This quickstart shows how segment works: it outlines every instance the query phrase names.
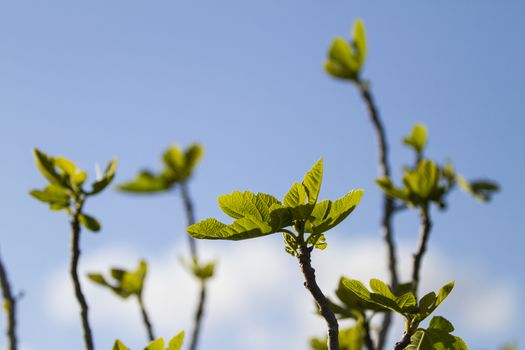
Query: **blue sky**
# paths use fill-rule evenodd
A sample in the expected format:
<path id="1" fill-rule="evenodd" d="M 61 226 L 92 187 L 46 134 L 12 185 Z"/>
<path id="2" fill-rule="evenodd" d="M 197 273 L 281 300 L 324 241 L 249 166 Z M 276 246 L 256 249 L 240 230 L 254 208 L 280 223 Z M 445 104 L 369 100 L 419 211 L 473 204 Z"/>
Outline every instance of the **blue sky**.
<path id="1" fill-rule="evenodd" d="M 416 121 L 426 123 L 430 132 L 429 155 L 440 162 L 449 158 L 466 177 L 490 177 L 501 183 L 503 190 L 490 205 L 479 204 L 458 190 L 450 196 L 450 210 L 434 214 L 435 226 L 430 246 L 438 252 L 435 265 L 452 266 L 444 275 L 460 270 L 491 287 L 514 296 L 524 287 L 522 250 L 524 225 L 521 216 L 524 177 L 522 101 L 525 96 L 523 60 L 524 53 L 525 5 L 520 1 L 443 3 L 400 2 L 226 1 L 217 2 L 61 1 L 19 1 L 0 4 L 0 110 L 2 151 L 0 249 L 15 288 L 27 293 L 20 305 L 20 337 L 28 349 L 81 348 L 77 318 L 56 320 L 47 303 L 53 282 L 68 263 L 69 232 L 65 214 L 52 213 L 27 195 L 28 190 L 45 184 L 33 165 L 31 149 L 36 146 L 47 152 L 67 156 L 91 171 L 95 162 L 103 164 L 113 157 L 119 158 L 118 183 L 131 178 L 139 168 L 160 166 L 159 155 L 168 145 L 201 142 L 207 153 L 190 187 L 199 218 L 221 215 L 215 201 L 219 194 L 246 189 L 281 194 L 321 156 L 325 159 L 324 197 L 334 198 L 355 187 L 367 191 L 358 211 L 339 228 L 327 251 L 362 246 L 354 242 L 376 242 L 380 252 L 383 248 L 378 237 L 381 196 L 373 181 L 376 175 L 376 143 L 362 102 L 352 85 L 333 80 L 323 72 L 322 66 L 331 38 L 349 33 L 354 20 L 362 17 L 367 28 L 369 52 L 363 77 L 370 80 L 388 133 L 395 176 L 399 179 L 401 166 L 413 158 L 399 141 Z M 82 243 L 87 262 L 121 257 L 134 263 L 135 255 L 155 261 L 159 266 L 169 260 L 171 249 L 185 253 L 184 222 L 178 193 L 143 198 L 129 197 L 110 190 L 88 204 L 88 211 L 98 217 L 105 228 L 99 235 L 83 234 Z M 523 343 L 523 302 L 516 297 L 512 315 L 501 319 L 505 326 L 493 326 L 493 331 L 458 327 L 473 349 L 493 349 L 503 342 L 517 340 Z M 396 219 L 397 237 L 410 252 L 416 244 L 417 216 L 406 212 Z M 241 349 L 227 329 L 209 329 L 204 334 L 203 349 Z M 283 254 L 279 238 L 239 243 L 241 249 L 258 251 L 269 245 L 284 264 L 283 270 L 294 275 L 295 261 Z M 284 329 L 294 329 L 293 316 L 280 316 L 277 298 L 268 300 L 268 312 L 254 323 L 261 330 L 277 322 Z M 233 244 L 202 242 L 204 249 L 229 267 L 227 255 Z M 109 348 L 115 327 L 96 331 L 98 348 Z M 490 318 L 499 294 L 479 308 L 479 318 Z M 121 330 L 136 349 L 144 341 L 139 327 L 136 332 Z M 305 303 L 295 316 L 314 318 L 308 298 Z M 335 287 L 339 271 L 324 289 Z M 344 265 L 343 261 L 330 260 L 333 266 Z M 177 328 L 190 328 L 181 320 Z M 125 251 L 112 255 L 113 247 Z M 469 303 L 469 295 L 457 305 Z"/>

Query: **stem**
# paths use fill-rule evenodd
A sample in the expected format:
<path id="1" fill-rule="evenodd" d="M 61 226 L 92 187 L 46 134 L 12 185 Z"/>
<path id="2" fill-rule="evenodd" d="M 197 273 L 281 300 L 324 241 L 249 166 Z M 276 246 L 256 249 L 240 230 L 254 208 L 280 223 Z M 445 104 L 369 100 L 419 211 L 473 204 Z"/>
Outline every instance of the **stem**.
<path id="1" fill-rule="evenodd" d="M 394 349 L 395 350 L 404 350 L 410 343 L 411 334 L 407 333 L 404 333 L 404 334 L 400 341 L 395 344 Z"/>
<path id="2" fill-rule="evenodd" d="M 195 325 L 191 337 L 190 345 L 190 349 L 195 349 L 198 341 L 198 335 L 199 335 L 202 322 L 202 319 L 204 311 L 204 307 L 206 299 L 206 282 L 201 279 L 199 301 L 197 309 L 195 313 L 194 319 Z"/>
<path id="3" fill-rule="evenodd" d="M 143 301 L 142 295 L 138 295 L 138 300 L 141 311 L 143 322 L 146 328 L 148 335 L 150 341 L 156 340 L 155 339 L 154 333 L 153 331 L 153 327 Z"/>
<path id="4" fill-rule="evenodd" d="M 11 287 L 9 282 L 6 270 L 1 259 L 0 260 L 0 283 L 3 295 L 4 303 L 4 308 L 7 314 L 7 328 L 6 332 L 8 341 L 8 350 L 17 350 L 16 323 L 16 300 L 12 293 Z"/>
<path id="5" fill-rule="evenodd" d="M 196 310 L 194 316 L 194 326 L 189 347 L 189 350 L 196 350 L 199 336 L 202 326 L 206 296 L 206 285 L 205 281 L 201 281 L 200 286 L 199 298 Z M 187 219 L 187 225 L 189 226 L 194 224 L 195 220 L 193 204 L 188 190 L 187 183 L 183 182 L 181 186 L 182 195 Z M 198 263 L 198 255 L 196 243 L 196 240 L 188 234 L 188 239 L 192 259 L 194 263 Z"/>
<path id="6" fill-rule="evenodd" d="M 321 314 L 324 318 L 327 324 L 328 330 L 328 350 L 339 350 L 338 329 L 339 328 L 337 320 L 333 312 L 330 308 L 327 299 L 317 284 L 315 276 L 315 271 L 311 264 L 311 252 L 313 248 L 308 248 L 304 242 L 298 250 L 298 258 L 301 269 L 305 279 L 304 285 L 308 291 L 309 290 L 317 305 Z"/>
<path id="7" fill-rule="evenodd" d="M 428 208 L 423 208 L 421 211 L 420 238 L 418 250 L 416 254 L 414 254 L 413 259 L 412 287 L 413 291 L 417 295 L 418 288 L 420 279 L 420 271 L 423 257 L 426 251 L 432 225 Z"/>
<path id="8" fill-rule="evenodd" d="M 385 130 L 380 118 L 378 110 L 373 97 L 363 81 L 357 80 L 357 87 L 366 105 L 370 119 L 375 131 L 377 139 L 379 151 L 379 166 L 380 176 L 385 178 L 390 177 L 391 173 L 388 158 L 388 147 Z M 388 266 L 390 277 L 391 286 L 395 290 L 399 282 L 398 277 L 397 267 L 396 248 L 393 236 L 392 217 L 395 212 L 394 201 L 384 193 L 383 195 L 383 214 L 381 222 L 382 228 L 382 235 L 387 247 L 388 261 Z M 392 316 L 391 312 L 386 312 L 383 321 L 381 329 L 378 338 L 377 350 L 384 348 L 389 329 L 391 325 Z"/>
<path id="9" fill-rule="evenodd" d="M 371 335 L 369 321 L 365 318 L 363 321 L 363 327 L 365 332 L 364 335 L 364 341 L 365 345 L 368 350 L 373 350 L 375 349 L 373 341 L 371 337 Z"/>
<path id="10" fill-rule="evenodd" d="M 83 199 L 79 199 L 75 205 L 75 211 L 72 217 L 71 226 L 72 231 L 71 242 L 71 252 L 70 273 L 73 281 L 75 294 L 81 309 L 81 318 L 86 350 L 93 350 L 94 348 L 92 333 L 88 318 L 88 306 L 82 290 L 78 274 L 78 266 L 80 254 L 80 232 L 81 232 L 79 219 L 79 215 L 81 214 L 84 202 Z"/>

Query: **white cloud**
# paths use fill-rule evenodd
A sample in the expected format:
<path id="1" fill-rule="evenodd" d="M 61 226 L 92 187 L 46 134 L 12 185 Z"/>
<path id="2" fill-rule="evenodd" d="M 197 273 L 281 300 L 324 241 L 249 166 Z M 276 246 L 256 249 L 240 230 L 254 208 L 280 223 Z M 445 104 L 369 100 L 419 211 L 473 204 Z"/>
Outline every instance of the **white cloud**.
<path id="1" fill-rule="evenodd" d="M 207 242 L 202 252 L 205 257 L 220 257 L 217 274 L 210 284 L 202 349 L 246 349 L 255 350 L 272 348 L 285 349 L 305 349 L 308 337 L 323 334 L 324 326 L 322 319 L 314 315 L 313 302 L 302 284 L 302 278 L 295 258 L 284 253 L 281 240 L 277 237 L 242 242 Z M 464 331 L 473 333 L 482 332 L 497 332 L 513 321 L 516 312 L 512 306 L 516 297 L 511 285 L 502 281 L 498 284 L 484 285 L 488 278 L 477 269 L 460 266 L 434 247 L 424 261 L 422 291 L 435 290 L 450 280 L 457 279 L 456 289 L 440 310 Z M 145 292 L 146 304 L 150 311 L 158 335 L 169 337 L 184 328 L 189 334 L 197 289 L 196 282 L 179 266 L 178 255 L 186 255 L 186 246 L 167 247 L 149 261 L 150 271 Z M 314 252 L 313 261 L 321 288 L 330 295 L 341 274 L 366 281 L 373 277 L 386 279 L 384 246 L 379 239 L 360 239 L 345 243 L 336 235 L 330 235 L 328 250 Z M 145 332 L 141 323 L 137 306 L 133 300 L 121 301 L 107 291 L 84 280 L 85 289 L 91 308 L 91 318 L 100 348 L 108 348 L 115 337 L 120 337 L 136 349 L 145 344 Z M 72 293 L 66 265 L 54 272 L 44 297 L 48 301 L 49 317 L 63 326 L 79 326 L 77 306 Z M 82 259 L 82 271 L 106 271 L 112 266 L 134 267 L 141 256 L 135 248 L 109 248 L 85 254 Z M 400 243 L 401 275 L 409 279 L 412 246 Z M 487 319 L 478 315 L 481 307 L 490 314 L 490 325 Z M 393 333 L 396 339 L 399 331 Z M 397 322 L 398 330 L 402 323 Z"/>

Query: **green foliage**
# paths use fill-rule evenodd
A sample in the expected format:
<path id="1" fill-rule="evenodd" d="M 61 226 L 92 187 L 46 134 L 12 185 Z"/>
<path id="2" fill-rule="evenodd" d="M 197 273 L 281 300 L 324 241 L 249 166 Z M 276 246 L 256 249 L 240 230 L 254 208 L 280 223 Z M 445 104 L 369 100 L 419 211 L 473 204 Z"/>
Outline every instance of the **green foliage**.
<path id="1" fill-rule="evenodd" d="M 197 144 L 193 144 L 183 151 L 177 146 L 172 146 L 165 151 L 162 157 L 164 167 L 159 173 L 155 173 L 148 170 L 144 170 L 139 173 L 134 180 L 121 185 L 118 188 L 123 191 L 135 193 L 150 193 L 167 191 L 177 184 L 183 183 L 192 175 L 195 168 L 203 154 L 203 147 Z"/>
<path id="2" fill-rule="evenodd" d="M 454 330 L 453 325 L 446 319 L 440 316 L 435 316 L 431 320 L 427 329 L 417 329 L 415 333 L 411 336 L 410 343 L 406 348 L 408 350 L 442 350 L 446 349 L 463 350 L 468 350 L 468 348 L 461 338 L 451 334 Z"/>
<path id="3" fill-rule="evenodd" d="M 94 195 L 102 191 L 110 184 L 114 177 L 117 166 L 117 161 L 113 160 L 109 163 L 102 177 L 96 180 L 92 185 L 92 191 L 87 191 L 83 186 L 87 178 L 87 173 L 79 168 L 71 161 L 62 157 L 52 157 L 35 148 L 33 152 L 37 168 L 49 184 L 41 190 L 34 190 L 30 191 L 30 195 L 40 201 L 49 205 L 50 209 L 55 210 L 65 210 L 72 216 L 76 206 L 83 203 L 87 197 Z M 93 232 L 97 232 L 102 228 L 97 219 L 89 215 L 82 213 L 77 213 L 79 222 L 86 228 Z"/>
<path id="4" fill-rule="evenodd" d="M 414 149 L 418 154 L 422 154 L 426 145 L 427 141 L 427 130 L 425 126 L 421 124 L 415 124 L 412 130 L 411 134 L 403 139 L 403 143 Z"/>
<path id="5" fill-rule="evenodd" d="M 361 282 L 343 277 L 341 286 L 345 288 L 356 297 L 365 303 L 377 305 L 382 308 L 391 310 L 401 315 L 406 319 L 407 329 L 410 333 L 414 332 L 422 321 L 428 317 L 443 301 L 450 293 L 454 286 L 454 281 L 447 284 L 440 289 L 438 294 L 431 292 L 422 297 L 418 302 L 413 292 L 408 292 L 401 294 L 394 294 L 388 286 L 383 282 L 377 279 L 370 280 L 370 287 L 372 291 L 368 290 Z"/>
<path id="6" fill-rule="evenodd" d="M 191 261 L 181 258 L 181 262 L 184 267 L 194 276 L 199 280 L 204 281 L 212 277 L 213 277 L 216 265 L 216 262 L 212 261 L 213 262 L 204 263 L 200 264 L 197 260 L 192 259 Z"/>
<path id="7" fill-rule="evenodd" d="M 286 251 L 294 255 L 300 244 L 305 243 L 309 246 L 324 249 L 326 244 L 323 233 L 334 227 L 347 217 L 355 208 L 361 199 L 363 190 L 353 190 L 345 196 L 333 202 L 328 200 L 317 203 L 322 179 L 323 163 L 321 158 L 304 177 L 302 183 L 294 183 L 281 203 L 275 196 L 263 193 L 239 192 L 220 196 L 218 200 L 220 208 L 236 221 L 228 225 L 212 218 L 207 219 L 190 226 L 186 231 L 195 238 L 208 239 L 240 240 L 259 237 L 279 232 L 283 233 L 286 245 Z M 297 236 L 288 230 L 291 225 L 297 231 Z M 309 234 L 304 242 L 304 233 Z"/>
<path id="8" fill-rule="evenodd" d="M 365 27 L 361 20 L 356 20 L 354 24 L 351 42 L 347 42 L 344 38 L 338 37 L 334 39 L 328 53 L 328 57 L 325 65 L 325 69 L 327 73 L 336 78 L 347 80 L 357 81 L 359 79 L 359 75 L 366 60 L 367 48 Z"/>
<path id="9" fill-rule="evenodd" d="M 97 284 L 108 288 L 113 291 L 117 295 L 125 299 L 135 294 L 137 297 L 141 297 L 145 278 L 147 274 L 147 263 L 142 259 L 135 271 L 128 271 L 118 268 L 113 268 L 110 272 L 113 283 L 108 282 L 102 274 L 98 273 L 89 273 L 88 276 L 90 280 Z"/>
<path id="10" fill-rule="evenodd" d="M 184 338 L 184 332 L 181 332 L 171 339 L 169 343 L 167 348 L 165 348 L 165 342 L 163 338 L 159 338 L 149 343 L 143 350 L 180 350 L 182 346 Z M 127 346 L 123 344 L 120 340 L 116 340 L 112 350 L 129 350 Z"/>
<path id="11" fill-rule="evenodd" d="M 340 330 L 338 335 L 339 341 L 339 350 L 361 350 L 363 346 L 363 342 L 365 331 L 363 324 L 358 322 L 354 326 L 344 329 Z M 310 346 L 312 350 L 328 350 L 327 341 L 327 337 L 324 337 L 324 339 L 318 338 L 312 338 L 310 341 Z"/>
<path id="12" fill-rule="evenodd" d="M 463 189 L 477 199 L 485 202 L 490 200 L 493 194 L 499 191 L 499 186 L 494 182 L 487 180 L 480 180 L 468 182 L 460 175 L 456 173 L 450 162 L 444 166 L 440 166 L 431 160 L 427 159 L 423 159 L 423 152 L 427 142 L 427 134 L 426 127 L 421 124 L 416 124 L 412 130 L 411 134 L 402 141 L 416 152 L 416 165 L 412 168 L 405 168 L 403 178 L 403 186 L 399 187 L 394 184 L 390 178 L 380 178 L 375 180 L 384 193 L 393 198 L 399 200 L 412 207 L 418 207 L 426 210 L 432 202 L 437 204 L 441 209 L 446 207 L 445 199 L 447 194 L 455 187 L 456 183 Z"/>

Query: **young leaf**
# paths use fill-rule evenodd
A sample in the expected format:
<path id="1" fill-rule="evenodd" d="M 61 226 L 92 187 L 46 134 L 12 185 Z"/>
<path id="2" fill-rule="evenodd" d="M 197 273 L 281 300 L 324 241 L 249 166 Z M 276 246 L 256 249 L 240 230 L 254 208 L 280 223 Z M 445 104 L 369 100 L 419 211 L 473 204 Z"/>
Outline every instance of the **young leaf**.
<path id="1" fill-rule="evenodd" d="M 51 184 L 61 187 L 67 188 L 67 185 L 62 177 L 58 173 L 55 168 L 54 159 L 39 150 L 35 148 L 33 152 L 37 168 L 40 172 Z"/>
<path id="2" fill-rule="evenodd" d="M 165 151 L 163 155 L 163 160 L 165 164 L 176 176 L 176 181 L 182 181 L 182 173 L 184 172 L 186 160 L 184 154 L 178 146 L 172 146 Z"/>
<path id="3" fill-rule="evenodd" d="M 311 222 L 311 228 L 312 232 L 317 234 L 325 232 L 336 226 L 348 216 L 356 207 L 359 203 L 363 195 L 364 191 L 362 190 L 353 190 L 343 197 L 333 202 L 330 206 L 330 210 L 326 218 L 319 223 L 317 223 L 318 221 Z"/>
<path id="4" fill-rule="evenodd" d="M 325 70 L 334 77 L 347 80 L 356 80 L 359 67 L 359 63 L 353 54 L 353 52 L 348 42 L 343 38 L 339 37 L 334 39 L 328 53 L 328 58 L 325 64 Z"/>
<path id="5" fill-rule="evenodd" d="M 195 144 L 187 148 L 184 153 L 185 155 L 185 172 L 184 170 L 186 177 L 191 176 L 193 170 L 198 163 L 202 157 L 203 153 L 203 148 L 201 145 Z"/>
<path id="6" fill-rule="evenodd" d="M 363 22 L 359 18 L 354 24 L 352 38 L 353 36 L 353 43 L 355 47 L 356 51 L 357 71 L 361 70 L 365 62 L 367 53 L 367 48 L 365 27 Z"/>
<path id="7" fill-rule="evenodd" d="M 86 214 L 79 214 L 78 218 L 80 223 L 87 229 L 92 232 L 96 232 L 100 231 L 101 227 L 100 222 L 99 224 L 98 220 L 93 217 Z"/>
<path id="8" fill-rule="evenodd" d="M 459 175 L 457 175 L 456 180 L 458 184 L 463 190 L 471 195 L 478 200 L 482 202 L 486 202 L 490 201 L 494 193 L 498 192 L 499 188 L 498 184 L 489 180 L 476 180 L 469 182 Z"/>
<path id="9" fill-rule="evenodd" d="M 306 190 L 308 198 L 308 203 L 314 205 L 317 201 L 321 186 L 323 173 L 323 160 L 322 158 L 305 174 L 302 184 Z"/>
<path id="10" fill-rule="evenodd" d="M 411 147 L 418 153 L 422 153 L 425 147 L 427 140 L 427 131 L 426 127 L 422 124 L 415 124 L 409 136 L 403 139 L 403 142 L 407 145 Z"/>
<path id="11" fill-rule="evenodd" d="M 228 225 L 223 224 L 215 219 L 206 219 L 187 228 L 187 231 L 192 237 L 202 239 L 215 239 L 236 240 L 240 240 L 258 237 L 277 232 L 270 226 L 266 223 L 262 222 L 251 216 L 247 216 L 239 219 Z"/>
<path id="12" fill-rule="evenodd" d="M 165 191 L 171 188 L 171 183 L 167 181 L 166 177 L 161 175 L 157 175 L 152 173 L 148 171 L 141 171 L 134 180 L 131 181 L 118 186 L 118 189 L 126 192 L 143 193 L 160 192 Z"/>
<path id="13" fill-rule="evenodd" d="M 184 332 L 182 331 L 170 340 L 167 350 L 180 350 L 182 346 L 184 338 Z"/>
<path id="14" fill-rule="evenodd" d="M 70 179 L 71 183 L 77 186 L 81 186 L 85 181 L 87 177 L 87 173 L 78 168 L 73 162 L 65 158 L 61 157 L 55 157 L 54 162 L 55 166 L 63 171 L 67 176 Z"/>
<path id="15" fill-rule="evenodd" d="M 88 194 L 92 195 L 96 194 L 100 192 L 106 188 L 112 181 L 115 175 L 115 174 L 117 167 L 117 160 L 113 159 L 115 160 L 110 161 L 107 166 L 104 174 L 102 178 L 97 180 L 96 182 L 92 184 L 92 191 Z"/>
<path id="16" fill-rule="evenodd" d="M 129 350 L 127 346 L 123 344 L 120 340 L 116 340 L 112 349 L 113 350 Z"/>
<path id="17" fill-rule="evenodd" d="M 449 321 L 442 317 L 437 316 L 432 319 L 429 325 L 428 329 L 419 329 L 412 335 L 410 344 L 405 348 L 408 350 L 440 350 L 444 349 L 465 350 L 469 349 L 461 338 L 450 334 L 455 329 Z"/>
<path id="18" fill-rule="evenodd" d="M 67 208 L 69 206 L 70 198 L 69 194 L 62 188 L 55 185 L 47 185 L 43 191 L 37 190 L 31 190 L 30 195 L 39 200 L 45 203 L 63 208 Z"/>
<path id="19" fill-rule="evenodd" d="M 308 199 L 308 195 L 304 185 L 300 183 L 295 182 L 285 196 L 283 202 L 286 207 L 292 208 L 297 207 L 304 204 Z"/>
<path id="20" fill-rule="evenodd" d="M 151 342 L 146 346 L 144 350 L 165 350 L 164 345 L 164 340 L 163 338 L 159 338 Z"/>

